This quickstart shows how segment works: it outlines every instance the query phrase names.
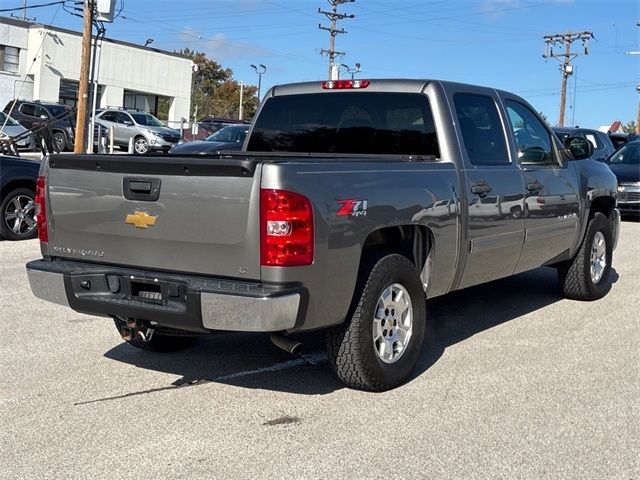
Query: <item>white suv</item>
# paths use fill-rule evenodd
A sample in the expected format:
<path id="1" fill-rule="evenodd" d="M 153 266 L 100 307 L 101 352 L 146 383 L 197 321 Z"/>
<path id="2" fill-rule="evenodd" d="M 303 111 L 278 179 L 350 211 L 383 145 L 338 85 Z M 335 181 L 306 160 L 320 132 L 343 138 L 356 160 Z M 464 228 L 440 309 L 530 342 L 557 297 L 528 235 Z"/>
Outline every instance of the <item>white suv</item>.
<path id="1" fill-rule="evenodd" d="M 131 138 L 133 141 L 133 149 L 135 154 L 143 155 L 155 150 L 167 152 L 180 141 L 180 131 L 167 127 L 159 120 L 149 113 L 122 109 L 105 109 L 96 116 L 97 123 L 108 129 L 113 126 L 114 144 L 120 147 L 128 147 Z"/>

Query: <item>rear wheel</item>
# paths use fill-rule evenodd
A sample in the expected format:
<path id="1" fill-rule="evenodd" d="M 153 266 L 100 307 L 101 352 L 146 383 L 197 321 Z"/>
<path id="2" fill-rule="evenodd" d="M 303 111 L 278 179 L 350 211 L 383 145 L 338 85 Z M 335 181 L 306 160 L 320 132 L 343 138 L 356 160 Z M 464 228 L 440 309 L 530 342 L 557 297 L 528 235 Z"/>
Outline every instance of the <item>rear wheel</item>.
<path id="1" fill-rule="evenodd" d="M 125 320 L 118 318 L 114 318 L 114 322 L 118 332 L 125 341 L 132 346 L 142 350 L 165 353 L 182 350 L 191 346 L 197 341 L 198 336 L 185 331 L 169 329 L 157 329 L 147 342 L 138 333 L 138 328 L 131 328 Z"/>
<path id="2" fill-rule="evenodd" d="M 66 137 L 64 133 L 60 131 L 57 131 L 53 133 L 53 146 L 56 152 L 62 152 L 66 151 L 67 147 L 67 142 Z"/>
<path id="3" fill-rule="evenodd" d="M 19 240 L 33 238 L 36 234 L 36 227 L 35 214 L 36 208 L 34 200 L 34 192 L 27 188 L 18 188 L 9 192 L 0 205 L 1 218 L 0 225 L 0 235 L 9 240 Z"/>
<path id="4" fill-rule="evenodd" d="M 610 223 L 605 215 L 598 212 L 589 221 L 583 242 L 576 256 L 570 261 L 561 264 L 558 268 L 558 276 L 563 295 L 567 298 L 571 299 L 588 301 L 600 299 L 607 293 L 610 287 L 609 276 L 611 269 L 613 245 L 613 237 Z"/>
<path id="5" fill-rule="evenodd" d="M 383 391 L 394 387 L 405 381 L 418 360 L 426 328 L 426 304 L 425 295 L 415 267 L 406 257 L 396 254 L 375 257 L 365 260 L 360 273 L 353 301 L 346 321 L 330 330 L 327 335 L 327 346 L 330 362 L 338 377 L 346 384 L 355 388 L 373 391 Z"/>

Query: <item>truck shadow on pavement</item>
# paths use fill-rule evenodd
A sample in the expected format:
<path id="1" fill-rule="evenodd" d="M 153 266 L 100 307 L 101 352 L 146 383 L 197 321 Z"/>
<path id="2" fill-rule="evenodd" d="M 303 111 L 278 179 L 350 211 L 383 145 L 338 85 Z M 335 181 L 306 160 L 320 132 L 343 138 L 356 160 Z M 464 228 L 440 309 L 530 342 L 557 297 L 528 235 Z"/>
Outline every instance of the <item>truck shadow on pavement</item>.
<path id="1" fill-rule="evenodd" d="M 106 358 L 130 364 L 140 368 L 180 376 L 168 385 L 111 397 L 86 401 L 77 404 L 100 402 L 172 389 L 217 383 L 253 389 L 262 389 L 308 395 L 327 394 L 344 387 L 333 374 L 324 351 L 324 332 L 316 332 L 296 336 L 304 343 L 303 354 L 295 356 L 280 350 L 271 344 L 267 334 L 227 333 L 202 337 L 195 346 L 185 351 L 168 354 L 158 354 L 138 350 L 122 342 L 104 354 Z M 555 269 L 541 268 L 529 272 L 459 291 L 428 301 L 427 308 L 428 316 L 433 326 L 431 337 L 426 340 L 416 368 L 409 382 L 424 374 L 442 355 L 446 348 L 486 330 L 541 309 L 563 299 L 560 294 Z M 611 282 L 617 282 L 618 274 L 612 269 Z"/>

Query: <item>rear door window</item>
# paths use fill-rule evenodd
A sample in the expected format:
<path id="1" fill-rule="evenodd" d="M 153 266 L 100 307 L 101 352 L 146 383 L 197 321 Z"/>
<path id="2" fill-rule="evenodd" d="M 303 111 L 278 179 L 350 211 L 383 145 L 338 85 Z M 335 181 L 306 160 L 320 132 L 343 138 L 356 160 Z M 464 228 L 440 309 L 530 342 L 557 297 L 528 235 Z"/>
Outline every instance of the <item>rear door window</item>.
<path id="1" fill-rule="evenodd" d="M 34 117 L 35 115 L 35 105 L 26 103 L 21 105 L 19 111 L 23 114 L 27 116 L 31 116 Z"/>
<path id="2" fill-rule="evenodd" d="M 425 155 L 440 156 L 434 121 L 428 99 L 424 94 L 364 92 L 360 91 L 278 96 L 268 99 L 257 119 L 248 144 L 249 151 L 368 154 Z"/>
<path id="3" fill-rule="evenodd" d="M 464 144 L 470 163 L 477 165 L 498 165 L 510 163 L 504 133 L 496 105 L 492 98 L 484 95 L 464 93 L 456 93 L 453 97 L 458 121 Z"/>

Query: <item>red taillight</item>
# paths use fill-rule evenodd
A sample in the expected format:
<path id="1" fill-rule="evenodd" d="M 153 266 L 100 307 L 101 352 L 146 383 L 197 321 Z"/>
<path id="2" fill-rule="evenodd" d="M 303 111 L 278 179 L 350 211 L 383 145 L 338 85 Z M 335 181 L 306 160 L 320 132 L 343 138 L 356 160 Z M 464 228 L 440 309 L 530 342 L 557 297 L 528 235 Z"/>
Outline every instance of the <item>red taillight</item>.
<path id="1" fill-rule="evenodd" d="M 48 242 L 47 220 L 46 211 L 46 186 L 45 177 L 38 177 L 36 184 L 36 192 L 35 196 L 36 210 L 36 221 L 39 241 L 46 243 Z"/>
<path id="2" fill-rule="evenodd" d="M 322 83 L 322 89 L 359 89 L 366 88 L 372 83 L 368 80 L 334 80 L 332 81 L 326 81 Z"/>
<path id="3" fill-rule="evenodd" d="M 299 266 L 313 263 L 314 248 L 313 217 L 311 202 L 303 196 L 289 191 L 269 189 L 262 189 L 260 198 L 261 208 L 260 226 L 261 230 L 261 266 Z"/>

